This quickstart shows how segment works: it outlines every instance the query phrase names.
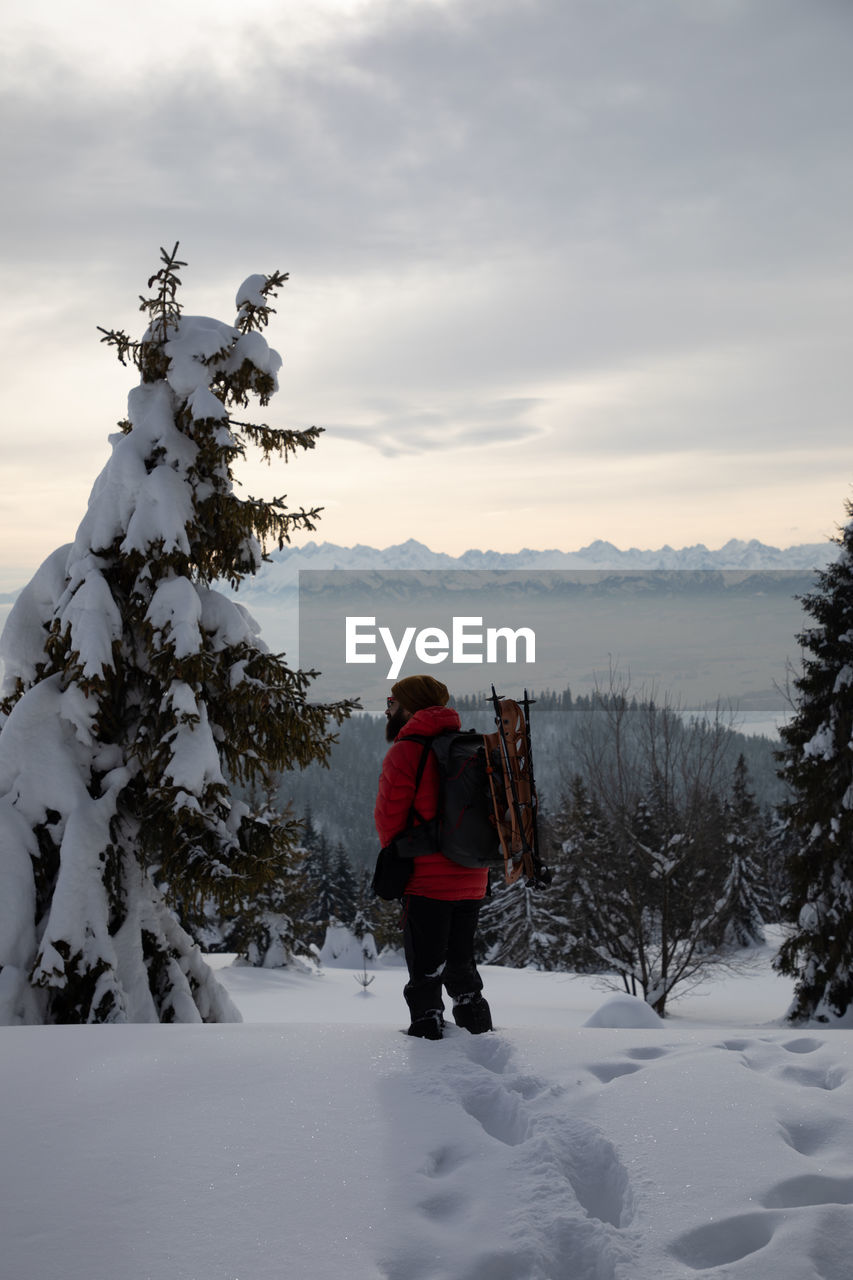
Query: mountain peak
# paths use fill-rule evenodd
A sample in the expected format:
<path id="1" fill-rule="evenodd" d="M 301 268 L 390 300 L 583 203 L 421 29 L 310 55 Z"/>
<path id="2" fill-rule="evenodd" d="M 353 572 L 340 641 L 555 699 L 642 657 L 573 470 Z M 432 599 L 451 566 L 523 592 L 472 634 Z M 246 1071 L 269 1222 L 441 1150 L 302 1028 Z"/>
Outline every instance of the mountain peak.
<path id="1" fill-rule="evenodd" d="M 458 556 L 432 551 L 426 544 L 412 537 L 402 542 L 380 549 L 360 543 L 350 547 L 312 541 L 273 553 L 256 578 L 243 584 L 243 597 L 249 594 L 276 595 L 296 589 L 299 569 L 330 570 L 514 570 L 647 570 L 791 570 L 810 571 L 824 567 L 838 556 L 837 545 L 831 542 L 795 545 L 782 550 L 754 540 L 731 539 L 715 551 L 701 543 L 675 550 L 668 543 L 655 550 L 632 547 L 623 551 L 608 541 L 599 539 L 575 551 L 525 549 L 517 552 L 470 549 Z"/>

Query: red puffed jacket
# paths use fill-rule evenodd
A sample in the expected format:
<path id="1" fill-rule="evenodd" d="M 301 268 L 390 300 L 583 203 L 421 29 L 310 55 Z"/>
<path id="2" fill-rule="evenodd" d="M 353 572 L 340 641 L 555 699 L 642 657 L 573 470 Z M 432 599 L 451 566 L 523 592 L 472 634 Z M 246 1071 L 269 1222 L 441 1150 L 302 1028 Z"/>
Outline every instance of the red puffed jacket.
<path id="1" fill-rule="evenodd" d="M 380 843 L 384 847 L 407 826 L 414 795 L 416 773 L 424 748 L 421 743 L 409 740 L 412 735 L 433 736 L 446 729 L 460 730 L 459 714 L 450 707 L 433 706 L 416 711 L 402 728 L 383 760 L 374 817 Z M 481 899 L 487 891 L 488 870 L 462 867 L 437 851 L 413 859 L 413 870 L 406 888 L 407 894 L 445 900 Z M 438 765 L 430 752 L 422 777 L 415 806 L 421 818 L 428 821 L 437 811 L 439 787 Z"/>

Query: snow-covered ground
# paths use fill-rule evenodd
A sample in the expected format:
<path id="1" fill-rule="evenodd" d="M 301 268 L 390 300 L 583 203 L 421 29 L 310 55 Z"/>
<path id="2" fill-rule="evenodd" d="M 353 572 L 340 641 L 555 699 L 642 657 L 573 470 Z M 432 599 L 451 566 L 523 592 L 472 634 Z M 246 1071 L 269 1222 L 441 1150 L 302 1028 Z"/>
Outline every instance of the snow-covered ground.
<path id="1" fill-rule="evenodd" d="M 646 1026 L 648 1009 L 572 976 L 490 968 L 484 971 L 498 1031 L 478 1038 L 451 1027 L 442 1043 L 403 1036 L 402 970 L 379 967 L 365 992 L 349 968 L 327 968 L 321 975 L 225 966 L 219 974 L 244 1016 L 243 1026 L 7 1028 L 0 1029 L 3 1113 L 2 1275 L 10 1280 L 514 1280 L 736 1280 L 849 1280 L 853 1268 L 853 1031 L 781 1026 L 791 986 L 770 972 L 768 947 L 748 974 L 717 981 L 675 1003 L 666 1022 Z"/>

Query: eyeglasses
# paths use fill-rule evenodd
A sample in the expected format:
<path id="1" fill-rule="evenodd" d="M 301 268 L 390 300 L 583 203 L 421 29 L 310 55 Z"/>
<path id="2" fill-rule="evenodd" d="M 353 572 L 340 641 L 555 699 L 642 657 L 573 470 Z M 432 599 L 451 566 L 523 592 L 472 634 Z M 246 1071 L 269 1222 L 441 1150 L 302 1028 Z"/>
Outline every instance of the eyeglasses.
<path id="1" fill-rule="evenodd" d="M 397 699 L 392 696 L 388 696 L 386 699 L 386 705 L 389 709 L 393 706 L 398 706 Z"/>

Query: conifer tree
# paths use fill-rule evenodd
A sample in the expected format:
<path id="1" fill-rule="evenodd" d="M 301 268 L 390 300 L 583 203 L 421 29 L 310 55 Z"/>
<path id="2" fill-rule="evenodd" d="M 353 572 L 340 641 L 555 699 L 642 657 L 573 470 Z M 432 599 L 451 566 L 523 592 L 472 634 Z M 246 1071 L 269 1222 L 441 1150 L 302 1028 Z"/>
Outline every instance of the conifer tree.
<path id="1" fill-rule="evenodd" d="M 749 786 L 749 775 L 745 758 L 741 753 L 735 766 L 730 797 L 725 807 L 724 822 L 725 853 L 728 859 L 728 868 L 721 897 L 715 912 L 714 937 L 727 946 L 748 947 L 765 942 L 764 921 L 769 912 L 769 900 L 758 863 L 763 827 L 760 811 Z"/>
<path id="2" fill-rule="evenodd" d="M 333 903 L 333 915 L 344 924 L 352 924 L 356 911 L 356 882 L 351 863 L 343 843 L 338 843 L 334 852 L 331 868 L 331 887 Z"/>
<path id="3" fill-rule="evenodd" d="M 797 637 L 805 652 L 802 673 L 793 683 L 798 695 L 795 715 L 782 730 L 781 774 L 793 795 L 782 811 L 796 843 L 788 860 L 789 910 L 795 923 L 776 960 L 779 971 L 796 979 L 794 999 L 788 1017 L 793 1021 L 838 1019 L 849 1013 L 853 999 L 853 735 L 853 518 L 835 539 L 841 549 L 837 560 L 818 574 L 816 589 L 802 599 L 803 607 L 816 624 Z M 846 503 L 847 516 L 853 517 L 853 502 Z"/>
<path id="4" fill-rule="evenodd" d="M 555 912 L 547 894 L 529 887 L 523 878 L 511 885 L 497 884 L 482 910 L 480 920 L 485 962 L 515 968 L 531 967 L 544 971 L 556 971 L 565 967 L 563 963 L 568 923 Z"/>
<path id="5" fill-rule="evenodd" d="M 310 805 L 306 807 L 300 822 L 302 830 L 301 844 L 306 854 L 306 863 L 310 866 L 311 857 L 317 850 L 319 844 L 320 834 L 313 819 L 313 812 Z"/>
<path id="6" fill-rule="evenodd" d="M 555 856 L 555 828 L 543 813 L 538 820 L 540 845 L 546 865 L 554 871 L 554 883 L 547 892 L 529 886 L 524 877 L 507 886 L 502 875 L 491 874 L 491 894 L 486 898 L 480 917 L 480 954 L 486 962 L 520 968 L 529 966 L 545 971 L 564 970 L 570 925 L 562 912 L 564 900 L 560 892 L 562 873 L 559 855 Z"/>
<path id="7" fill-rule="evenodd" d="M 311 942 L 321 946 L 329 923 L 335 919 L 336 901 L 332 883 L 332 863 L 328 840 L 324 833 L 313 828 L 310 842 L 307 848 L 304 867 L 308 891 L 308 902 L 306 917 L 309 923 Z"/>
<path id="8" fill-rule="evenodd" d="M 569 931 L 566 948 L 566 958 L 568 966 L 580 972 L 596 972 L 607 968 L 620 975 L 629 994 L 637 994 L 635 946 L 632 903 L 628 888 L 628 875 L 619 841 L 614 838 L 602 810 L 579 775 L 571 780 L 568 794 L 561 808 L 558 829 L 563 841 Z"/>
<path id="9" fill-rule="evenodd" d="M 767 813 L 765 836 L 761 859 L 761 870 L 768 902 L 766 921 L 784 921 L 791 924 L 791 905 L 788 869 L 791 856 L 798 843 L 787 821 L 778 806 Z"/>
<path id="10" fill-rule="evenodd" d="M 311 705 L 306 698 L 312 673 L 294 670 L 265 647 L 249 614 L 214 585 L 223 579 L 235 587 L 261 565 L 265 545 L 283 545 L 294 529 L 312 529 L 318 512 L 236 494 L 233 467 L 251 446 L 268 460 L 315 447 L 317 431 L 280 430 L 234 418 L 254 395 L 264 406 L 275 390 L 280 359 L 261 336 L 286 275 L 252 276 L 239 289 L 235 324 L 182 315 L 177 245 L 148 283 L 151 296 L 140 300 L 149 325 L 139 342 L 120 331 L 101 331 L 123 364 L 133 364 L 141 376 L 73 543 L 54 551 L 19 598 L 8 620 L 0 647 L 5 664 L 0 750 L 0 1022 L 214 1021 L 240 1017 L 167 906 L 167 893 L 189 902 L 211 897 L 226 905 L 249 897 L 280 875 L 300 832 L 289 815 L 254 812 L 232 793 L 232 785 L 265 787 L 276 772 L 326 758 L 333 738 L 329 725 L 347 716 L 351 704 Z"/>
<path id="11" fill-rule="evenodd" d="M 235 952 L 247 963 L 264 968 L 284 967 L 310 954 L 311 932 L 308 911 L 311 894 L 305 870 L 306 851 L 301 843 L 284 849 L 282 866 L 274 879 L 263 885 L 251 896 L 234 905 L 222 927 L 222 951 Z M 283 809 L 276 799 L 276 786 L 271 786 L 258 807 L 258 817 L 274 821 L 280 818 Z"/>
<path id="12" fill-rule="evenodd" d="M 369 933 L 374 937 L 377 949 L 380 953 L 384 951 L 397 952 L 401 950 L 401 907 L 398 901 L 385 901 L 375 896 L 371 888 L 372 872 L 364 872 L 363 887 L 359 891 L 359 900 L 362 904 L 358 910 L 353 929 L 357 936 L 356 928 L 359 918 L 363 917 Z"/>
<path id="13" fill-rule="evenodd" d="M 376 908 L 383 903 L 372 891 L 372 872 L 367 868 L 361 868 L 353 878 L 354 886 L 354 910 L 351 928 L 355 937 L 360 940 L 367 934 L 374 935 L 382 917 Z"/>

